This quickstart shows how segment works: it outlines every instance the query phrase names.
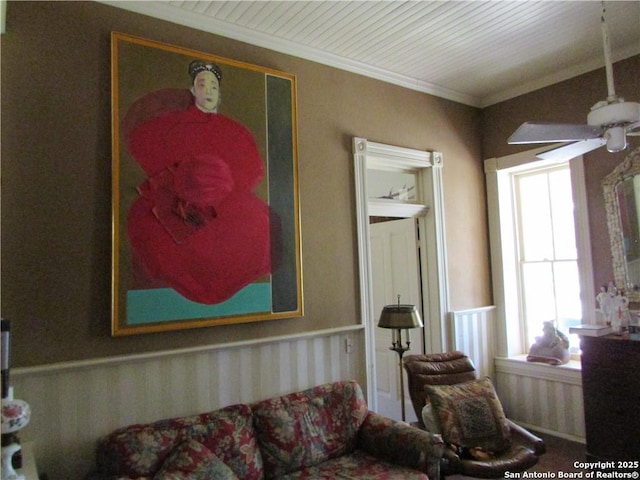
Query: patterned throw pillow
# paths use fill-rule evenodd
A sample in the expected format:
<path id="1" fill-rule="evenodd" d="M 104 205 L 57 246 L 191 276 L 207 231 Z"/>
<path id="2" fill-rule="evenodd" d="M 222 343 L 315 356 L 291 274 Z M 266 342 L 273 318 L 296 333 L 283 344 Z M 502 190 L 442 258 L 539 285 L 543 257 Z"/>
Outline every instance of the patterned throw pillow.
<path id="1" fill-rule="evenodd" d="M 254 425 L 264 463 L 265 478 L 276 478 L 292 472 L 310 467 L 351 452 L 355 449 L 358 431 L 368 412 L 367 406 L 361 387 L 354 381 L 342 381 L 318 386 L 304 391 L 261 401 L 251 405 L 254 416 Z"/>
<path id="2" fill-rule="evenodd" d="M 151 478 L 156 474 L 172 452 L 184 438 L 190 438 L 204 445 L 227 465 L 242 480 L 260 480 L 264 479 L 262 457 L 255 438 L 252 413 L 248 404 L 230 406 L 211 412 L 195 415 L 165 419 L 153 423 L 132 425 L 121 428 L 100 439 L 96 452 L 97 469 L 106 476 L 133 478 Z"/>
<path id="3" fill-rule="evenodd" d="M 485 378 L 453 385 L 425 385 L 425 391 L 429 396 L 445 442 L 468 448 L 480 447 L 490 452 L 499 452 L 507 448 L 510 444 L 510 430 L 500 402 L 489 378 Z"/>
<path id="4" fill-rule="evenodd" d="M 206 447 L 192 439 L 186 439 L 173 450 L 158 473 L 154 476 L 154 480 L 205 480 L 209 479 L 228 480 L 238 480 L 237 477 L 229 467 Z"/>

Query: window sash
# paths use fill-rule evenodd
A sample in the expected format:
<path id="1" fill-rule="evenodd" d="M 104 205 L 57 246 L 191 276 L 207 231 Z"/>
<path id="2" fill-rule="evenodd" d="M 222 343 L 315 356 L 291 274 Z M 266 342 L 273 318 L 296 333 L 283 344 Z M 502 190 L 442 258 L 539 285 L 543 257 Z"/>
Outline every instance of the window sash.
<path id="1" fill-rule="evenodd" d="M 538 168 L 513 174 L 515 226 L 518 241 L 516 252 L 518 259 L 518 292 L 521 308 L 520 319 L 524 346 L 530 346 L 542 332 L 543 322 L 550 320 L 568 336 L 568 327 L 580 323 L 582 316 L 580 294 L 580 281 L 574 224 L 571 174 L 568 164 L 549 168 Z M 579 350 L 579 339 L 570 337 L 572 350 Z"/>
<path id="2" fill-rule="evenodd" d="M 516 251 L 518 242 L 514 225 L 515 221 L 513 174 L 538 167 L 553 166 L 558 163 L 537 158 L 537 154 L 544 152 L 555 146 L 545 146 L 502 157 L 485 159 L 484 166 L 486 180 L 493 291 L 496 310 L 496 354 L 505 358 L 528 353 L 529 345 L 525 345 L 524 326 L 521 321 L 513 321 L 520 318 L 522 309 L 518 298 L 519 268 Z M 595 298 L 597 291 L 594 280 L 586 188 L 584 159 L 580 156 L 569 161 L 574 199 L 576 230 L 576 242 L 578 250 L 578 264 L 580 279 L 583 323 L 597 323 Z"/>

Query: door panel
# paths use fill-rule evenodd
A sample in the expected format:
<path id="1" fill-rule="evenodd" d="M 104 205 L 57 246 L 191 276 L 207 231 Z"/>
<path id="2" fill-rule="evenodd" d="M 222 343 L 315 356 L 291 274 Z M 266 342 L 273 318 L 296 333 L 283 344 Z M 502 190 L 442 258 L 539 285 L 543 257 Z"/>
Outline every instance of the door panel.
<path id="1" fill-rule="evenodd" d="M 372 273 L 374 304 L 374 312 L 379 315 L 385 305 L 397 303 L 397 294 L 401 296 L 400 300 L 401 304 L 415 304 L 420 311 L 420 286 L 418 254 L 416 231 L 416 219 L 409 218 L 370 224 Z M 400 371 L 398 354 L 388 348 L 392 345 L 392 331 L 388 329 L 375 328 L 375 353 L 378 409 L 379 413 L 392 418 L 401 419 L 400 384 L 399 375 Z M 411 348 L 405 355 L 422 352 L 422 329 L 413 329 Z M 405 400 L 406 420 L 410 422 L 416 419 L 409 397 L 405 380 Z"/>

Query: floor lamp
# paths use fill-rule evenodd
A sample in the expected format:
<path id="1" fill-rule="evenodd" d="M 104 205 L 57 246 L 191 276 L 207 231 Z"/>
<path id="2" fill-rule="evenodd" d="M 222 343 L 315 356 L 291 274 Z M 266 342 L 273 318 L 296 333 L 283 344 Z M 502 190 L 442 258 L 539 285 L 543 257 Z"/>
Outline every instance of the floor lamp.
<path id="1" fill-rule="evenodd" d="M 401 399 L 402 421 L 406 421 L 405 414 L 405 399 L 403 369 L 403 354 L 410 349 L 411 340 L 410 333 L 410 329 L 422 327 L 423 323 L 415 305 L 400 305 L 400 295 L 398 295 L 398 303 L 395 305 L 388 305 L 383 308 L 378 324 L 382 328 L 393 329 L 392 342 L 392 346 L 388 348 L 399 354 L 399 360 Z M 402 345 L 402 330 L 406 330 L 405 334 L 406 338 L 405 346 Z"/>

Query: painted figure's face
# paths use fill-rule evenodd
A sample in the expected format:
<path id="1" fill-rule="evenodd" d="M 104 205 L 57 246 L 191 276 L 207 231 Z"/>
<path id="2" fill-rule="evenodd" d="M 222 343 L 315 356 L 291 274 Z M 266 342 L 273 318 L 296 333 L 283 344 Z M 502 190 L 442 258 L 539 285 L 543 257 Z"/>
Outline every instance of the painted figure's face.
<path id="1" fill-rule="evenodd" d="M 203 71 L 196 76 L 191 91 L 195 98 L 195 102 L 197 107 L 204 112 L 209 113 L 216 113 L 219 101 L 219 82 L 216 76 L 211 72 L 207 71 Z"/>

